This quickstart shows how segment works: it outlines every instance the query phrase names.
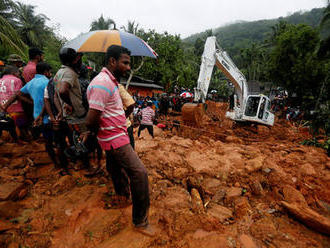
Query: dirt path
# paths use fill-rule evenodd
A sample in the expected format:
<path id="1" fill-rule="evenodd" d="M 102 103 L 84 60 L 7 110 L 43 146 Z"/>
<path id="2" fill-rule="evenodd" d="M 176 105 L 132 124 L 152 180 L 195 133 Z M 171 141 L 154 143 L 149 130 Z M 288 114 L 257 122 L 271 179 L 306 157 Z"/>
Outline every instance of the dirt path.
<path id="1" fill-rule="evenodd" d="M 330 160 L 324 151 L 318 148 L 303 146 L 299 143 L 307 134 L 285 122 L 279 122 L 271 129 L 262 127 L 249 129 L 244 127 L 232 128 L 230 123 L 221 122 L 217 123 L 206 120 L 206 130 L 202 131 L 181 127 L 181 131 L 163 131 L 156 129 L 156 138 L 152 140 L 145 131 L 140 139 L 136 140 L 137 153 L 147 167 L 149 174 L 151 198 L 150 221 L 161 229 L 161 233 L 152 239 L 134 231 L 131 222 L 131 207 L 116 209 L 111 206 L 108 200 L 114 192 L 105 172 L 101 175 L 91 178 L 84 177 L 83 171 L 72 171 L 72 176 L 58 177 L 44 150 L 43 145 L 35 142 L 26 145 L 4 144 L 0 148 L 0 247 L 18 248 L 23 247 L 85 248 L 96 247 L 103 248 L 136 247 L 242 247 L 246 248 L 259 247 L 330 247 L 330 238 L 325 234 L 330 215 Z M 294 209 L 304 209 L 301 214 L 305 216 L 296 216 Z M 312 224 L 304 219 L 308 214 L 314 218 Z M 323 228 L 316 228 L 323 220 Z"/>

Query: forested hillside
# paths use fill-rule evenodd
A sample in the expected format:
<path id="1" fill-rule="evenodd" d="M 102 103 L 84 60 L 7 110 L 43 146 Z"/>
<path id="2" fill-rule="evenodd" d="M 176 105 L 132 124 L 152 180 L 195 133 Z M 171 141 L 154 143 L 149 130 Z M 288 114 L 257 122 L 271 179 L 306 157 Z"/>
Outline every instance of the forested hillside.
<path id="1" fill-rule="evenodd" d="M 315 8 L 310 11 L 304 12 L 296 12 L 289 16 L 276 18 L 278 19 L 260 20 L 251 22 L 247 22 L 243 21 L 221 27 L 216 28 L 212 30 L 213 35 L 217 36 L 218 41 L 222 47 L 230 52 L 235 50 L 249 47 L 251 44 L 261 42 L 268 38 L 271 35 L 273 26 L 281 21 L 284 21 L 290 24 L 305 24 L 310 25 L 313 27 L 317 27 L 320 23 L 323 14 L 324 8 Z M 183 41 L 193 46 L 197 39 L 204 39 L 206 31 L 196 34 L 192 35 L 185 39 Z"/>

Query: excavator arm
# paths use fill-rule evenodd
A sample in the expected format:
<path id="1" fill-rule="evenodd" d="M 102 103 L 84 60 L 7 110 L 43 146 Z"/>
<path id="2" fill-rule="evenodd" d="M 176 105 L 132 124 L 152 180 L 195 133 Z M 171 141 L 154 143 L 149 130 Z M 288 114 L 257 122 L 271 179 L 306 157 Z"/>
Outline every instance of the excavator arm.
<path id="1" fill-rule="evenodd" d="M 216 37 L 212 36 L 207 38 L 204 48 L 197 85 L 197 86 L 194 90 L 195 95 L 194 98 L 194 102 L 201 103 L 205 103 L 206 98 L 213 70 L 215 65 L 222 71 L 235 87 L 235 95 L 238 101 L 238 105 L 235 100 L 234 108 L 232 112 L 227 112 L 226 116 L 231 119 L 237 121 L 252 122 L 272 126 L 274 122 L 274 116 L 270 111 L 270 102 L 268 97 L 262 94 L 256 95 L 249 95 L 247 82 L 244 76 L 234 63 L 229 56 L 216 42 Z M 183 116 L 187 121 L 194 120 L 197 124 L 199 117 L 196 117 L 196 106 L 191 104 L 183 107 Z M 201 116 L 201 111 L 198 111 L 198 116 Z"/>

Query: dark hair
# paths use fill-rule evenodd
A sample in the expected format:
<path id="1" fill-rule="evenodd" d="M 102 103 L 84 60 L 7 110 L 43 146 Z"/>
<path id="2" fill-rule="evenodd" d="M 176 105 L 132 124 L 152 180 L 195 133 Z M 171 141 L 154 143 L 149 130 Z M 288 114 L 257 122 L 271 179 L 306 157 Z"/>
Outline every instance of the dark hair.
<path id="1" fill-rule="evenodd" d="M 59 53 L 59 57 L 63 65 L 72 66 L 72 64 L 76 58 L 77 58 L 78 54 L 73 48 L 65 47 L 63 48 L 61 48 Z"/>
<path id="2" fill-rule="evenodd" d="M 50 65 L 44 62 L 39 62 L 36 66 L 36 73 L 39 74 L 43 75 L 46 72 L 51 70 L 52 69 Z"/>
<path id="3" fill-rule="evenodd" d="M 154 104 L 150 101 L 147 101 L 147 106 L 152 106 Z"/>
<path id="4" fill-rule="evenodd" d="M 122 54 L 125 54 L 130 55 L 131 53 L 131 51 L 126 48 L 122 46 L 116 45 L 110 45 L 112 46 L 108 47 L 105 58 L 105 67 L 108 63 L 110 58 L 115 58 L 113 59 L 118 60 Z"/>
<path id="5" fill-rule="evenodd" d="M 4 69 L 3 74 L 2 72 L 2 76 L 7 75 L 12 75 L 14 73 L 19 72 L 19 69 L 15 66 L 11 65 L 7 65 Z"/>
<path id="6" fill-rule="evenodd" d="M 41 56 L 43 53 L 43 51 L 38 48 L 30 48 L 29 51 L 29 58 L 30 60 L 35 59 L 35 57 L 39 55 Z"/>

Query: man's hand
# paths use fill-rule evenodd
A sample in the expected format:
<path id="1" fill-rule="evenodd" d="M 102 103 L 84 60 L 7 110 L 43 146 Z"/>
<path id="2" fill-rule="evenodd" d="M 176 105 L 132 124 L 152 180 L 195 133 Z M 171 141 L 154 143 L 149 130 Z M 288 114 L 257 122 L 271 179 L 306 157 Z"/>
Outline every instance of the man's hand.
<path id="1" fill-rule="evenodd" d="M 6 109 L 3 107 L 4 106 L 0 104 L 0 111 L 2 112 L 6 112 Z"/>
<path id="2" fill-rule="evenodd" d="M 55 119 L 59 121 L 63 120 L 63 115 L 62 111 L 60 111 L 55 118 Z"/>
<path id="3" fill-rule="evenodd" d="M 88 131 L 81 133 L 81 134 L 79 138 L 80 142 L 85 143 L 86 143 L 86 142 L 88 138 L 88 136 L 92 133 L 89 131 Z"/>
<path id="4" fill-rule="evenodd" d="M 38 126 L 42 125 L 43 117 L 42 116 L 38 116 L 33 123 L 33 126 Z"/>
<path id="5" fill-rule="evenodd" d="M 73 107 L 67 104 L 64 104 L 64 109 L 67 115 L 68 113 L 68 115 L 72 114 L 73 110 Z"/>

